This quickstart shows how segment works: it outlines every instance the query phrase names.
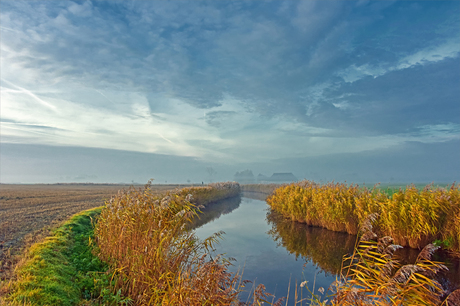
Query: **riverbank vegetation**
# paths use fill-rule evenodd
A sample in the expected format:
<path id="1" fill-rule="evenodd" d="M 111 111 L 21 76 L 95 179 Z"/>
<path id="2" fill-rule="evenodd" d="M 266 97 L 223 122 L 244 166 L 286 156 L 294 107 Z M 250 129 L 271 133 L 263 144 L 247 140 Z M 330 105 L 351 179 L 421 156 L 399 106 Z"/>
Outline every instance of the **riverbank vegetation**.
<path id="1" fill-rule="evenodd" d="M 227 271 L 232 260 L 210 255 L 223 233 L 219 232 L 204 240 L 199 240 L 187 227 L 191 220 L 197 217 L 200 210 L 214 201 L 239 195 L 241 187 L 236 183 L 219 183 L 204 187 L 178 189 L 160 194 L 153 191 L 148 184 L 142 189 L 121 190 L 102 207 L 77 214 L 64 224 L 42 243 L 34 245 L 16 271 L 16 280 L 8 284 L 6 301 L 13 305 L 241 305 L 238 296 L 245 284 L 240 274 Z M 329 184 L 323 187 L 309 181 L 277 188 L 270 199 L 275 206 L 286 196 L 291 195 L 288 199 L 286 211 L 310 212 L 310 223 L 305 217 L 299 220 L 316 226 L 328 221 L 338 230 L 354 229 L 358 234 L 360 226 L 368 231 L 361 231 L 361 242 L 341 272 L 341 276 L 330 299 L 331 305 L 365 305 L 370 297 L 377 296 L 370 302 L 382 305 L 438 305 L 443 301 L 442 290 L 430 275 L 443 268 L 442 264 L 430 260 L 436 246 L 430 245 L 422 251 L 414 264 L 402 266 L 392 257 L 396 245 L 387 237 L 378 240 L 366 220 L 375 219 L 375 232 L 379 234 L 387 230 L 385 220 L 394 208 L 385 201 L 394 201 L 408 211 L 399 214 L 420 218 L 406 208 L 414 206 L 406 203 L 421 202 L 423 208 L 438 202 L 440 214 L 437 218 L 449 226 L 455 225 L 453 214 L 457 213 L 459 187 L 454 185 L 444 189 L 428 187 L 421 191 L 408 187 L 389 196 L 375 188 L 370 190 L 352 185 Z M 259 305 L 270 297 L 260 285 L 252 289 L 250 305 Z M 305 244 L 315 243 L 327 254 L 327 236 Z M 295 230 L 290 223 L 279 223 L 274 233 Z M 333 206 L 329 209 L 325 206 L 313 206 L 313 199 L 320 199 Z M 434 216 L 435 213 L 418 208 L 414 213 Z M 455 245 L 455 238 L 441 237 L 445 244 Z M 325 305 L 325 301 L 313 296 L 310 302 Z M 337 263 L 333 263 L 329 272 L 337 272 Z M 293 205 L 309 198 L 308 205 Z M 299 221 L 298 217 L 288 214 L 291 220 Z M 311 253 L 312 258 L 322 258 L 317 254 Z M 459 296 L 458 290 L 448 298 Z M 345 221 L 352 225 L 339 225 Z M 400 233 L 392 228 L 391 233 Z M 355 210 L 356 215 L 348 216 Z"/>
<path id="2" fill-rule="evenodd" d="M 53 231 L 74 215 L 80 212 L 100 206 L 120 189 L 129 188 L 129 185 L 102 184 L 74 184 L 33 184 L 29 185 L 7 184 L 1 184 L 0 191 L 0 287 L 13 276 L 14 268 L 28 248 L 35 243 L 41 242 L 47 237 L 53 235 Z M 181 187 L 180 185 L 167 185 L 155 184 L 150 186 L 152 192 L 161 193 Z"/>
<path id="3" fill-rule="evenodd" d="M 84 212 L 73 217 L 42 243 L 34 245 L 27 254 L 25 260 L 17 269 L 17 278 L 9 283 L 5 291 L 7 298 L 3 301 L 12 305 L 75 305 L 79 303 L 95 305 L 117 305 L 124 304 L 155 305 L 184 304 L 215 305 L 237 303 L 239 290 L 243 287 L 239 274 L 232 274 L 227 272 L 230 261 L 219 256 L 212 258 L 207 254 L 223 233 L 218 233 L 200 242 L 193 234 L 184 228 L 192 216 L 196 216 L 199 208 L 224 198 L 239 195 L 240 191 L 238 183 L 217 183 L 206 187 L 186 188 L 159 194 L 148 185 L 143 190 L 132 188 L 120 191 L 103 207 Z M 254 295 L 257 301 L 265 296 L 261 286 Z M 91 219 L 98 219 L 94 234 Z"/>
<path id="4" fill-rule="evenodd" d="M 208 254 L 223 233 L 217 233 L 201 242 L 192 232 L 186 230 L 186 225 L 197 213 L 197 206 L 191 203 L 195 199 L 201 205 L 206 204 L 218 197 L 230 196 L 239 193 L 239 186 L 235 182 L 225 184 L 215 184 L 209 187 L 187 188 L 159 196 L 151 193 L 148 188 L 141 190 L 132 189 L 120 193 L 109 201 L 101 214 L 95 230 L 96 241 L 100 249 L 99 257 L 113 269 L 114 290 L 133 300 L 135 304 L 150 305 L 227 305 L 237 301 L 240 279 L 239 274 L 231 274 L 226 270 L 230 263 L 227 259 L 220 257 L 211 258 Z"/>
<path id="5" fill-rule="evenodd" d="M 190 200 L 196 207 L 201 205 L 206 206 L 211 203 L 217 202 L 221 200 L 233 197 L 239 196 L 241 190 L 239 184 L 235 182 L 220 182 L 218 183 L 211 183 L 206 186 L 192 187 L 188 187 L 180 189 L 176 189 L 174 193 L 179 196 L 186 197 L 190 194 L 191 196 Z"/>
<path id="6" fill-rule="evenodd" d="M 56 229 L 52 236 L 48 237 L 42 242 L 33 245 L 20 263 L 16 269 L 16 279 L 8 283 L 4 289 L 8 296 L 4 302 L 10 305 L 75 305 L 82 300 L 94 298 L 99 295 L 98 288 L 103 282 L 108 283 L 108 277 L 104 273 L 109 267 L 93 254 L 95 246 L 90 239 L 93 235 L 92 221 L 101 212 L 101 208 L 95 208 L 76 214 L 62 225 Z M 106 302 L 111 301 L 106 294 Z M 99 278 L 99 285 L 94 281 Z"/>
<path id="7" fill-rule="evenodd" d="M 373 224 L 380 215 L 374 213 L 367 216 L 361 225 L 359 242 L 351 256 L 344 258 L 344 264 L 337 280 L 331 285 L 332 295 L 331 305 L 341 306 L 362 305 L 380 305 L 384 306 L 405 305 L 440 305 L 444 306 L 457 305 L 460 298 L 460 289 L 447 293 L 435 278 L 437 273 L 447 269 L 443 264 L 432 260 L 432 256 L 439 247 L 432 244 L 426 245 L 419 253 L 414 263 L 402 265 L 395 257 L 394 253 L 400 246 L 394 243 L 393 237 L 387 236 L 379 238 L 373 228 Z M 322 302 L 318 296 L 313 295 L 313 305 L 326 305 L 326 302 Z"/>
<path id="8" fill-rule="evenodd" d="M 369 214 L 378 213 L 380 217 L 376 226 L 376 230 L 379 234 L 392 236 L 399 245 L 421 248 L 430 242 L 438 240 L 446 248 L 456 252 L 460 252 L 460 186 L 453 184 L 444 188 L 428 185 L 421 190 L 412 185 L 394 192 L 391 196 L 376 186 L 370 189 L 356 185 L 348 185 L 341 183 L 330 183 L 322 185 L 311 181 L 304 181 L 282 186 L 277 189 L 267 198 L 267 202 L 273 210 L 292 220 L 337 231 L 346 232 L 350 234 L 357 234 L 359 226 Z"/>
<path id="9" fill-rule="evenodd" d="M 230 260 L 220 256 L 211 257 L 210 253 L 224 232 L 219 232 L 201 241 L 191 231 L 187 230 L 187 225 L 197 216 L 199 209 L 219 199 L 229 198 L 239 195 L 239 183 L 223 183 L 211 184 L 207 187 L 181 189 L 161 196 L 150 193 L 148 186 L 143 190 L 132 189 L 125 192 L 121 192 L 107 203 L 101 214 L 95 230 L 96 241 L 100 249 L 99 257 L 111 267 L 113 284 L 111 289 L 132 300 L 134 305 L 241 305 L 238 296 L 245 284 L 239 273 L 229 273 L 228 268 L 231 264 Z M 253 289 L 251 305 L 257 305 L 268 297 L 262 284 Z"/>

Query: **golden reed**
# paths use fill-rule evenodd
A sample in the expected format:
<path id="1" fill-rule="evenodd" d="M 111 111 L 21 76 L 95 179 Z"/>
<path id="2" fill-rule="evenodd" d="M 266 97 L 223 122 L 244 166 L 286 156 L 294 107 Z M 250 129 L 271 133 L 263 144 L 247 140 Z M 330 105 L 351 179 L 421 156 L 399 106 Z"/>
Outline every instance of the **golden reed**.
<path id="1" fill-rule="evenodd" d="M 418 190 L 414 185 L 407 186 L 405 190 L 401 189 L 390 196 L 375 186 L 371 189 L 352 184 L 334 183 L 320 184 L 310 181 L 303 181 L 282 186 L 277 189 L 267 198 L 267 202 L 273 209 L 286 217 L 296 221 L 333 230 L 357 234 L 359 226 L 369 214 L 378 213 L 380 217 L 376 225 L 376 230 L 379 234 L 392 236 L 398 244 L 415 248 L 422 248 L 428 243 L 440 239 L 449 250 L 460 252 L 460 185 L 453 184 L 445 188 L 441 188 L 428 185 L 422 190 Z"/>
<path id="2" fill-rule="evenodd" d="M 112 276 L 112 290 L 132 299 L 134 305 L 239 305 L 238 295 L 244 285 L 239 274 L 227 272 L 230 261 L 220 256 L 211 257 L 210 252 L 223 233 L 219 232 L 201 242 L 186 226 L 199 212 L 199 208 L 217 200 L 238 195 L 241 189 L 237 183 L 228 182 L 212 184 L 205 187 L 187 188 L 160 195 L 153 192 L 148 185 L 143 189 L 132 189 L 121 191 L 106 204 L 102 211 L 95 228 L 95 235 L 99 249 L 99 257 L 110 265 Z M 253 296 L 254 306 L 267 296 L 262 285 L 254 289 Z"/>

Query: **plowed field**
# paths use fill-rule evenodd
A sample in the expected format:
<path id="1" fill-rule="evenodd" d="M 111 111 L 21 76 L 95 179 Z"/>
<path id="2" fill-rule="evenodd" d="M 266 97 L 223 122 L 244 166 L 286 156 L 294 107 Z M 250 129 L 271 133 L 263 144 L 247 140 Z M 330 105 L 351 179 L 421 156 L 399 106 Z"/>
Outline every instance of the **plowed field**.
<path id="1" fill-rule="evenodd" d="M 12 268 L 17 261 L 24 248 L 48 235 L 51 229 L 78 212 L 103 205 L 106 200 L 123 188 L 128 189 L 128 185 L 75 184 L 38 185 L 10 185 L 0 184 L 0 281 L 11 277 Z M 153 185 L 151 189 L 162 191 L 179 187 L 175 185 Z"/>

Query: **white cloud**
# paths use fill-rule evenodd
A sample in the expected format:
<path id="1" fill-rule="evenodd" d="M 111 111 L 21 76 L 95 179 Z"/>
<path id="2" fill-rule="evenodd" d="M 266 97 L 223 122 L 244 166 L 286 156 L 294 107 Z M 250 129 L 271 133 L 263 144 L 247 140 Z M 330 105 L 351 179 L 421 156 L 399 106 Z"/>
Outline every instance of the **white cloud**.
<path id="1" fill-rule="evenodd" d="M 26 95 L 32 98 L 36 101 L 37 101 L 42 105 L 54 111 L 56 110 L 56 106 L 40 98 L 35 94 L 29 90 L 26 89 L 16 85 L 12 83 L 5 79 L 0 79 L 4 82 L 17 89 L 17 91 L 9 91 L 22 94 L 21 93 Z"/>
<path id="2" fill-rule="evenodd" d="M 374 64 L 368 63 L 358 66 L 353 64 L 345 69 L 341 70 L 336 73 L 337 76 L 342 77 L 345 82 L 352 83 L 367 76 L 371 76 L 375 78 L 386 74 L 390 72 L 410 68 L 419 65 L 424 65 L 441 61 L 450 58 L 458 57 L 460 53 L 460 40 L 456 39 L 445 42 L 441 45 L 431 46 L 401 58 L 397 63 L 384 63 Z"/>
<path id="3" fill-rule="evenodd" d="M 87 17 L 91 15 L 92 13 L 92 5 L 90 1 L 87 1 L 80 5 L 72 2 L 70 6 L 68 7 L 68 11 L 75 15 L 82 17 Z"/>
<path id="4" fill-rule="evenodd" d="M 337 75 L 343 78 L 345 82 L 352 83 L 365 77 L 370 76 L 375 78 L 379 76 L 383 75 L 394 69 L 385 68 L 378 66 L 373 66 L 369 64 L 365 64 L 360 66 L 355 66 L 357 65 L 353 64 L 351 66 L 345 69 L 338 72 Z"/>
<path id="5" fill-rule="evenodd" d="M 108 2 L 103 5 L 114 5 L 123 18 L 97 6 L 103 2 L 60 2 L 54 6 L 46 2 L 26 2 L 2 13 L 2 79 L 6 80 L 2 89 L 2 104 L 3 134 L 16 141 L 62 145 L 87 146 L 189 156 L 230 162 L 235 161 L 268 160 L 283 156 L 312 156 L 330 153 L 353 152 L 384 147 L 422 136 L 385 135 L 378 138 L 343 137 L 342 128 L 332 115 L 351 110 L 356 111 L 356 117 L 363 116 L 353 102 L 352 94 L 329 98 L 328 93 L 343 83 L 334 74 L 350 84 L 367 76 L 376 78 L 390 72 L 459 56 L 460 43 L 456 40 L 448 40 L 443 44 L 419 50 L 409 49 L 398 59 L 386 62 L 370 54 L 367 61 L 356 60 L 355 55 L 368 52 L 367 42 L 359 41 L 360 26 L 372 26 L 373 15 L 365 22 L 361 21 L 363 12 L 352 16 L 346 2 L 306 1 L 283 3 L 275 18 L 268 4 L 276 8 L 278 4 L 261 2 L 233 4 L 206 2 Z M 318 110 L 324 111 L 323 124 L 313 120 Z"/>
<path id="6" fill-rule="evenodd" d="M 334 106 L 335 107 L 339 109 L 343 109 L 344 110 L 350 108 L 350 104 L 348 102 L 344 101 L 336 103 L 332 103 Z"/>
<path id="7" fill-rule="evenodd" d="M 454 58 L 460 55 L 460 37 L 455 39 L 436 46 L 432 46 L 419 51 L 415 53 L 405 57 L 400 60 L 398 65 L 393 70 L 405 69 L 420 64 L 422 65 L 430 63 L 444 60 L 448 58 Z"/>

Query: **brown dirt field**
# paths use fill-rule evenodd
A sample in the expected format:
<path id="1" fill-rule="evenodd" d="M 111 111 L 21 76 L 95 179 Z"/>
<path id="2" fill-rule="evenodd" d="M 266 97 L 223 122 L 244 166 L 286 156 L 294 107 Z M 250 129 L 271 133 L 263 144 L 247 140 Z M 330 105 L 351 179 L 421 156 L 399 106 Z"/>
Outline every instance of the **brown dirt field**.
<path id="1" fill-rule="evenodd" d="M 121 189 L 128 189 L 130 185 L 76 184 L 60 184 L 46 185 L 42 184 L 30 185 L 16 185 L 0 184 L 0 281 L 8 279 L 12 276 L 13 268 L 26 248 L 50 234 L 50 230 L 56 227 L 71 216 L 81 211 L 104 205 L 104 202 Z M 176 185 L 151 185 L 152 189 L 159 192 L 174 189 L 182 186 Z"/>

